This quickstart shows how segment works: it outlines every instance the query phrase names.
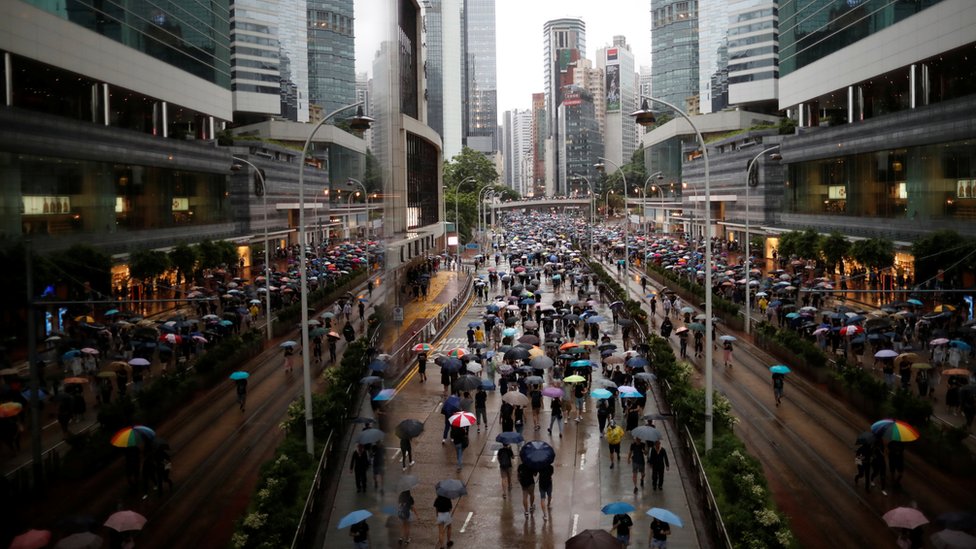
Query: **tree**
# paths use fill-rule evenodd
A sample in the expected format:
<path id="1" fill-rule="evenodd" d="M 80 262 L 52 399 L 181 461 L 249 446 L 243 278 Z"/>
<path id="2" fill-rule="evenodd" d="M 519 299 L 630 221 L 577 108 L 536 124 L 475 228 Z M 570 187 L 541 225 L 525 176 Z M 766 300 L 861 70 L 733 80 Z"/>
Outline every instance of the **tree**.
<path id="1" fill-rule="evenodd" d="M 496 193 L 496 195 L 500 195 L 499 199 L 503 201 L 515 200 L 519 200 L 521 196 L 518 192 L 511 188 L 503 185 L 496 185 L 498 184 L 492 186 L 492 188 Z"/>
<path id="2" fill-rule="evenodd" d="M 74 298 L 86 297 L 90 292 L 94 292 L 97 296 L 108 297 L 112 295 L 111 270 L 112 261 L 109 255 L 90 246 L 77 244 L 64 251 L 51 254 L 48 259 L 58 282 L 67 286 L 69 297 Z"/>
<path id="3" fill-rule="evenodd" d="M 162 275 L 170 268 L 171 264 L 168 255 L 164 252 L 153 250 L 142 250 L 134 252 L 130 255 L 129 264 L 129 269 L 130 277 L 135 280 L 144 281 L 156 278 Z"/>
<path id="4" fill-rule="evenodd" d="M 226 241 L 219 241 L 215 242 L 208 240 L 204 240 L 198 244 L 199 259 L 198 268 L 203 269 L 209 269 L 227 265 L 236 262 L 237 258 L 236 250 L 232 244 Z"/>
<path id="5" fill-rule="evenodd" d="M 936 277 L 941 269 L 945 270 L 945 287 L 958 287 L 962 285 L 962 272 L 976 270 L 976 239 L 963 237 L 955 231 L 949 230 L 941 230 L 930 234 L 914 242 L 912 246 L 912 253 L 914 257 L 915 281 L 921 283 Z"/>
<path id="6" fill-rule="evenodd" d="M 363 178 L 363 183 L 368 193 L 378 192 L 382 192 L 383 186 L 381 166 L 376 158 L 368 148 L 365 159 L 365 164 Z"/>
<path id="7" fill-rule="evenodd" d="M 453 189 L 450 189 L 445 196 L 445 205 L 447 221 L 456 223 L 460 242 L 467 242 L 471 241 L 473 233 L 473 227 L 476 223 L 477 219 L 477 196 L 473 193 L 455 193 Z M 457 212 L 459 219 L 455 220 L 455 200 L 457 200 Z"/>
<path id="8" fill-rule="evenodd" d="M 833 272 L 839 263 L 841 269 L 841 273 L 844 273 L 843 260 L 849 256 L 851 243 L 842 235 L 836 231 L 821 240 L 819 250 L 820 254 L 823 259 L 828 272 Z"/>
<path id="9" fill-rule="evenodd" d="M 890 268 L 894 263 L 894 249 L 893 244 L 890 240 L 882 238 L 872 238 L 854 242 L 851 247 L 850 252 L 851 257 L 862 265 L 867 269 L 875 272 Z"/>
<path id="10" fill-rule="evenodd" d="M 820 236 L 817 232 L 811 229 L 803 231 L 791 231 L 781 235 L 779 241 L 779 256 L 783 258 L 795 257 L 811 259 L 816 258 L 820 248 L 819 244 Z"/>
<path id="11" fill-rule="evenodd" d="M 181 243 L 169 253 L 169 259 L 171 264 L 176 270 L 176 282 L 178 286 L 182 280 L 188 280 L 198 259 L 198 253 L 195 248 L 184 243 Z"/>
<path id="12" fill-rule="evenodd" d="M 444 165 L 443 179 L 449 190 L 453 190 L 459 183 L 470 177 L 474 180 L 466 183 L 459 191 L 464 191 L 468 189 L 479 190 L 485 186 L 495 184 L 499 178 L 493 162 L 483 154 L 465 146 L 461 152 Z"/>

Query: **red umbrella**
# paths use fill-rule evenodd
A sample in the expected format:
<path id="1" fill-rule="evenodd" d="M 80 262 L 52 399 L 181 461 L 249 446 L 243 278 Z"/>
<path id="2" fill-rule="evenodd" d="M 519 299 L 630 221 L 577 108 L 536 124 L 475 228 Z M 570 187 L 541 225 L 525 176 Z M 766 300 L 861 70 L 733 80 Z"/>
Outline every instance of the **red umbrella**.
<path id="1" fill-rule="evenodd" d="M 50 542 L 52 534 L 47 530 L 38 530 L 32 529 L 14 538 L 11 543 L 10 549 L 39 549 L 47 546 Z"/>
<path id="2" fill-rule="evenodd" d="M 477 420 L 475 415 L 468 412 L 460 411 L 452 415 L 449 419 L 450 424 L 455 427 L 468 427 L 476 424 Z"/>

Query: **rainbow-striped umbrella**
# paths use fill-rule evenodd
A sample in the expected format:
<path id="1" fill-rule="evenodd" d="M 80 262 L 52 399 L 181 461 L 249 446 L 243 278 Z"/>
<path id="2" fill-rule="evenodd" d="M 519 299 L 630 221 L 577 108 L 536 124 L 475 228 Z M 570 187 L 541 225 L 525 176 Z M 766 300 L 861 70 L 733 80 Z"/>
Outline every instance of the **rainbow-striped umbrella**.
<path id="1" fill-rule="evenodd" d="M 466 355 L 468 353 L 462 348 L 455 348 L 447 351 L 447 356 L 455 358 L 460 358 Z"/>
<path id="2" fill-rule="evenodd" d="M 419 343 L 412 347 L 412 351 L 417 352 L 421 352 L 430 351 L 433 347 L 428 343 Z"/>
<path id="3" fill-rule="evenodd" d="M 134 425 L 120 430 L 111 437 L 110 441 L 113 446 L 122 448 L 138 446 L 141 443 L 151 440 L 155 437 L 155 433 L 151 428 L 141 425 Z"/>
<path id="4" fill-rule="evenodd" d="M 883 419 L 872 424 L 871 429 L 872 433 L 887 440 L 894 441 L 909 442 L 917 440 L 920 436 L 918 431 L 910 425 L 900 420 L 888 419 Z"/>

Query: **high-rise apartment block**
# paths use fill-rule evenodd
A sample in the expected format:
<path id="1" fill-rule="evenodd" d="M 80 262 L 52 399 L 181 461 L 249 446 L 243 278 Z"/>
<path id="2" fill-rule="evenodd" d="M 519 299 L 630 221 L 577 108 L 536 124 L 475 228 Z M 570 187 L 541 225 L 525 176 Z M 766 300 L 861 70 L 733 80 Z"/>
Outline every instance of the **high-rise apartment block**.
<path id="1" fill-rule="evenodd" d="M 733 0 L 728 7 L 729 22 L 727 47 L 728 55 L 728 100 L 730 104 L 755 112 L 775 112 L 778 108 L 777 104 L 779 69 L 779 42 L 777 1 L 772 0 Z"/>
<path id="2" fill-rule="evenodd" d="M 497 93 L 495 0 L 464 0 L 463 15 L 464 34 L 463 38 L 464 66 L 463 82 L 464 88 L 463 104 L 465 113 L 463 143 L 472 149 L 493 156 L 498 150 L 498 126 Z"/>
<path id="3" fill-rule="evenodd" d="M 354 0 L 307 0 L 307 43 L 309 94 L 309 102 L 320 106 L 326 115 L 341 107 L 355 102 L 356 86 L 355 63 Z"/>
<path id="4" fill-rule="evenodd" d="M 548 114 L 548 139 L 546 155 L 552 160 L 546 162 L 546 195 L 562 194 L 566 191 L 564 174 L 560 174 L 560 167 L 566 163 L 559 159 L 558 136 L 561 126 L 558 119 L 563 87 L 573 83 L 573 72 L 578 60 L 586 57 L 585 24 L 581 18 L 564 18 L 547 21 L 543 26 L 544 52 L 544 79 L 546 99 L 546 110 Z"/>
<path id="5" fill-rule="evenodd" d="M 597 64 L 604 74 L 604 84 L 601 91 L 605 99 L 605 122 L 602 133 L 604 137 L 605 157 L 619 166 L 629 162 L 635 149 L 636 124 L 630 115 L 634 110 L 637 83 L 634 70 L 634 57 L 624 36 L 614 36 L 612 46 L 602 48 L 597 51 Z"/>
<path id="6" fill-rule="evenodd" d="M 652 22 L 652 83 L 654 90 L 654 97 L 664 100 L 682 109 L 687 109 L 689 104 L 697 106 L 699 89 L 699 19 L 698 0 L 651 0 Z"/>

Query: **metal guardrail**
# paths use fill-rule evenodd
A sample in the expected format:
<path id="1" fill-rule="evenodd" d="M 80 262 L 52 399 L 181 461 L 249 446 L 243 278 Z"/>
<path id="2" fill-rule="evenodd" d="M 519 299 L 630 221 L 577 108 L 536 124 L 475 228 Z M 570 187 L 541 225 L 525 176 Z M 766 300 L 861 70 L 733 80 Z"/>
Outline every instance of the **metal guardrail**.
<path id="1" fill-rule="evenodd" d="M 694 440 L 687 426 L 681 425 L 681 417 L 675 416 L 675 423 L 679 425 L 678 436 L 691 459 L 691 468 L 694 472 L 698 494 L 703 501 L 705 514 L 710 520 L 714 535 L 725 544 L 726 549 L 732 549 L 733 547 L 705 471 L 702 461 L 695 445 Z M 666 388 L 662 396 L 666 397 L 671 391 L 671 387 L 667 380 L 661 380 L 658 382 Z M 642 325 L 636 325 L 636 331 L 645 341 L 648 335 L 644 333 Z M 620 299 L 620 296 L 613 295 L 614 299 Z M 629 291 L 625 285 L 625 291 Z"/>
<path id="2" fill-rule="evenodd" d="M 333 444 L 334 431 L 330 431 L 329 435 L 326 440 L 320 459 L 317 465 L 316 472 L 309 490 L 303 510 L 290 547 L 294 549 L 300 546 L 304 546 L 304 540 L 307 529 L 309 517 L 313 515 L 317 507 L 319 493 L 322 485 L 323 473 L 329 461 Z"/>

